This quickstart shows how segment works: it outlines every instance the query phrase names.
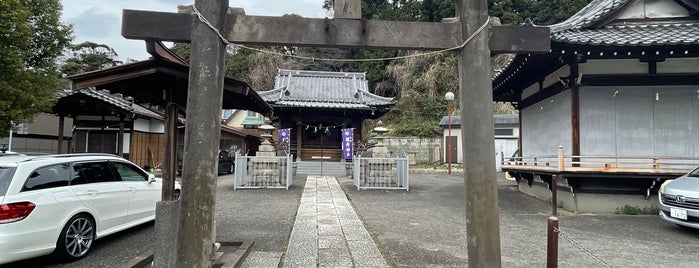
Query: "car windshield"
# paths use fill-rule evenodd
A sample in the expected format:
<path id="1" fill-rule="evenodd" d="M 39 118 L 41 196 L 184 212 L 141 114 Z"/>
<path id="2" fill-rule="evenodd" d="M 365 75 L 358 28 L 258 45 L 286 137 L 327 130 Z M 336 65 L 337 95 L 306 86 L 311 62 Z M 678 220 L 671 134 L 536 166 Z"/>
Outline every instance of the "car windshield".
<path id="1" fill-rule="evenodd" d="M 699 168 L 697 168 L 686 175 L 689 177 L 699 177 Z"/>
<path id="2" fill-rule="evenodd" d="M 14 173 L 15 169 L 14 167 L 0 167 L 0 196 L 4 196 L 5 195 L 10 183 Z"/>

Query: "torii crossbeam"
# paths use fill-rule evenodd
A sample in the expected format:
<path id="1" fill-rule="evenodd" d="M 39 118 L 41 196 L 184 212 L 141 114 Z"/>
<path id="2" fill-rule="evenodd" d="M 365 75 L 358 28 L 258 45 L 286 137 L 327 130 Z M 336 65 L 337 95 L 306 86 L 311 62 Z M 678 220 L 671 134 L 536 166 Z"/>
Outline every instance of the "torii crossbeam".
<path id="1" fill-rule="evenodd" d="M 464 115 L 462 119 L 466 218 L 469 267 L 501 267 L 497 187 L 495 175 L 490 58 L 491 53 L 542 53 L 550 51 L 550 34 L 548 27 L 517 27 L 509 26 L 485 27 L 481 33 L 475 32 L 488 21 L 487 0 L 456 0 L 457 23 L 449 23 L 361 20 L 361 0 L 335 0 L 335 19 L 320 19 L 289 17 L 248 16 L 241 14 L 227 14 L 228 0 L 196 0 L 194 6 L 229 42 L 243 44 L 308 46 L 346 48 L 436 50 L 461 46 L 470 36 L 474 38 L 459 51 L 459 96 Z M 213 235 L 213 221 L 216 185 L 215 162 L 218 145 L 225 45 L 214 31 L 195 16 L 187 14 L 124 10 L 122 18 L 122 36 L 131 39 L 192 42 L 192 48 L 185 136 L 185 154 L 183 176 L 183 189 L 178 240 L 178 267 L 211 267 Z"/>

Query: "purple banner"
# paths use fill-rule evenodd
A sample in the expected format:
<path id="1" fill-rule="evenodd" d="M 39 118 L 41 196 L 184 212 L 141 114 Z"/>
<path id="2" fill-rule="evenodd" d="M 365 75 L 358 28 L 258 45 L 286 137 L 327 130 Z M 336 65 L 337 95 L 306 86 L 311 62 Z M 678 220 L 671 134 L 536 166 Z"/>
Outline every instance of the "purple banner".
<path id="1" fill-rule="evenodd" d="M 353 147 L 354 149 L 353 142 L 353 128 L 349 128 L 347 129 L 342 129 L 342 146 L 343 156 L 345 160 L 349 160 L 353 159 Z"/>
<path id="2" fill-rule="evenodd" d="M 290 151 L 290 128 L 286 128 L 288 129 L 280 129 L 278 132 L 278 138 L 279 144 L 283 145 L 285 149 L 286 154 L 289 155 Z"/>

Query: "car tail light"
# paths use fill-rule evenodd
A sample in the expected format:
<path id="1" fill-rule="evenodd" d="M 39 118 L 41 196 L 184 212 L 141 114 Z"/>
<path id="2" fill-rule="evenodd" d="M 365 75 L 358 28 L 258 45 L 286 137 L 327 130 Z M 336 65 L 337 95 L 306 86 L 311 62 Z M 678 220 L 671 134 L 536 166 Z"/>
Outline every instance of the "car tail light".
<path id="1" fill-rule="evenodd" d="M 20 221 L 27 217 L 34 209 L 36 205 L 30 202 L 21 202 L 17 203 L 7 204 L 0 205 L 0 224 L 10 223 Z"/>

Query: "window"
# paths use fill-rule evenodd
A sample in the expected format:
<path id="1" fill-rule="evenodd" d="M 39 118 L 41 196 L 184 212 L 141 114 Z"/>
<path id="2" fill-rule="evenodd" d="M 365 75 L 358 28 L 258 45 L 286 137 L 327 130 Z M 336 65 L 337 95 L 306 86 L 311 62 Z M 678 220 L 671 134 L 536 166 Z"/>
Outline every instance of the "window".
<path id="1" fill-rule="evenodd" d="M 125 163 L 117 162 L 112 162 L 117 172 L 123 181 L 148 181 L 148 176 L 140 170 L 134 166 Z"/>
<path id="2" fill-rule="evenodd" d="M 88 163 L 78 163 L 73 166 L 74 177 L 71 181 L 71 185 L 76 185 L 90 183 L 95 183 L 116 181 L 110 170 L 107 162 L 92 162 Z"/>
<path id="3" fill-rule="evenodd" d="M 495 136 L 513 136 L 513 129 L 494 129 L 494 132 Z"/>
<path id="4" fill-rule="evenodd" d="M 12 180 L 15 170 L 15 168 L 11 167 L 0 167 L 0 196 L 4 196 L 5 195 L 10 183 Z"/>
<path id="5" fill-rule="evenodd" d="M 232 115 L 233 111 L 234 110 L 229 109 L 226 109 L 222 110 L 222 119 L 224 119 L 224 120 L 228 118 Z"/>
<path id="6" fill-rule="evenodd" d="M 257 118 L 257 113 L 253 111 L 247 111 L 247 117 Z"/>
<path id="7" fill-rule="evenodd" d="M 70 167 L 67 165 L 53 165 L 51 166 L 43 167 L 33 171 L 27 179 L 23 188 L 22 191 L 30 191 L 51 188 L 57 187 L 68 186 L 70 179 Z"/>

